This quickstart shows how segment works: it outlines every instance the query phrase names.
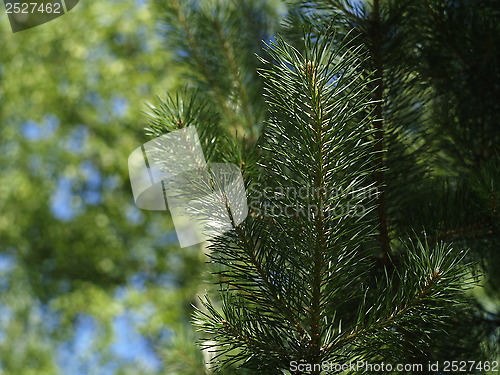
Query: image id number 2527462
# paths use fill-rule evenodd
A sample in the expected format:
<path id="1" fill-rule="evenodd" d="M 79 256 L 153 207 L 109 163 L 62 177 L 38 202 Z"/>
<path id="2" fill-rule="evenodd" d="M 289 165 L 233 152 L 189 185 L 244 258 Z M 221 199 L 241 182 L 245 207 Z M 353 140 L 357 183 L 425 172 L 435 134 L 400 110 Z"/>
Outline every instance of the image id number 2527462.
<path id="1" fill-rule="evenodd" d="M 6 3 L 6 10 L 8 14 L 30 14 L 38 13 L 36 14 L 45 13 L 62 13 L 61 3 L 48 3 L 26 2 L 24 3 Z"/>

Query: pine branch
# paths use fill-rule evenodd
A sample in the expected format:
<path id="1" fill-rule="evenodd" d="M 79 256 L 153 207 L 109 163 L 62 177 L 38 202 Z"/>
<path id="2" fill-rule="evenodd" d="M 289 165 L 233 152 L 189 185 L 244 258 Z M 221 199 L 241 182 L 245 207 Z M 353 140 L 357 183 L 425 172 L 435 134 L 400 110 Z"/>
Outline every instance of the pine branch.
<path id="1" fill-rule="evenodd" d="M 490 235 L 494 233 L 491 229 L 485 232 L 476 232 L 481 229 L 482 229 L 486 226 L 492 221 L 489 217 L 488 219 L 477 222 L 468 226 L 449 230 L 445 231 L 434 237 L 429 238 L 428 241 L 431 244 L 435 243 L 455 237 L 460 236 L 458 237 L 462 237 L 474 231 L 473 236 L 479 236 L 479 238 L 485 236 Z"/>
<path id="2" fill-rule="evenodd" d="M 376 315 L 373 307 L 369 308 L 363 315 L 369 318 L 363 317 L 355 328 L 347 334 L 343 335 L 329 345 L 322 349 L 326 352 L 334 353 L 346 347 L 350 350 L 358 350 L 362 353 L 367 353 L 366 346 L 379 342 L 391 343 L 390 350 L 395 350 L 399 344 L 398 332 L 410 332 L 414 330 L 420 330 L 424 324 L 429 330 L 436 329 L 445 323 L 446 318 L 454 316 L 459 317 L 462 311 L 466 311 L 469 302 L 465 295 L 456 292 L 472 286 L 472 280 L 467 275 L 467 266 L 461 263 L 466 253 L 460 253 L 442 244 L 432 249 L 426 242 L 419 242 L 416 247 L 411 247 L 408 252 L 408 257 L 404 259 L 402 264 L 398 269 L 399 278 L 404 284 L 399 285 L 400 291 L 394 289 L 394 279 L 390 279 L 385 289 L 385 298 L 393 304 L 387 305 L 380 300 L 377 309 L 387 309 L 387 315 L 382 318 Z M 422 334 L 419 338 L 424 346 L 432 345 L 432 336 L 430 331 Z M 410 344 L 416 349 L 420 350 L 415 342 Z"/>
<path id="3" fill-rule="evenodd" d="M 222 122 L 234 135 L 240 138 L 247 134 L 254 144 L 263 119 L 262 82 L 257 75 L 258 61 L 255 54 L 261 50 L 263 40 L 268 39 L 268 34 L 274 26 L 269 17 L 273 7 L 262 0 L 222 1 L 177 0 L 170 2 L 157 0 L 157 5 L 164 28 L 165 40 L 169 49 L 173 51 L 183 76 L 191 83 L 195 83 L 206 98 L 210 98 L 213 105 L 221 116 Z"/>
<path id="4" fill-rule="evenodd" d="M 376 87 L 374 95 L 375 102 L 375 112 L 374 127 L 376 130 L 375 136 L 377 140 L 376 147 L 377 156 L 375 161 L 377 168 L 375 175 L 375 179 L 379 190 L 377 211 L 379 224 L 379 233 L 381 248 L 384 260 L 386 264 L 390 264 L 391 260 L 391 252 L 388 221 L 386 195 L 386 187 L 384 153 L 385 155 L 385 139 L 384 112 L 383 108 L 385 96 L 384 93 L 384 64 L 382 58 L 381 23 L 380 6 L 380 0 L 374 0 L 372 14 L 370 34 L 371 36 L 371 42 L 370 51 L 375 71 Z"/>
<path id="5" fill-rule="evenodd" d="M 324 297 L 322 291 L 322 275 L 325 264 L 325 258 L 322 250 L 326 248 L 325 229 L 325 213 L 323 207 L 325 207 L 325 176 L 326 172 L 325 167 L 327 160 L 325 160 L 325 153 L 326 133 L 324 127 L 327 123 L 327 119 L 325 119 L 323 104 L 320 97 L 321 91 L 317 68 L 313 61 L 307 61 L 304 67 L 309 91 L 311 111 L 309 115 L 313 121 L 312 127 L 316 137 L 315 144 L 317 148 L 316 155 L 314 177 L 314 186 L 319 193 L 316 198 L 314 203 L 320 208 L 318 213 L 314 218 L 315 242 L 313 256 L 313 267 L 312 298 L 310 311 L 311 315 L 311 363 L 319 363 L 320 355 L 320 342 L 322 310 L 321 302 Z M 311 374 L 319 374 L 318 370 Z"/>
<path id="6" fill-rule="evenodd" d="M 372 108 L 378 104 L 370 101 L 372 83 L 359 48 L 354 50 L 332 38 L 316 33 L 304 35 L 304 48 L 298 49 L 280 39 L 268 49 L 275 65 L 261 72 L 266 82 L 266 94 L 270 115 L 264 135 L 259 182 L 273 191 L 272 195 L 250 199 L 249 205 L 256 211 L 240 226 L 212 241 L 210 259 L 222 281 L 220 293 L 222 298 L 220 311 L 207 299 L 204 304 L 206 310 L 196 314 L 196 325 L 215 342 L 209 346 L 217 353 L 215 364 L 220 367 L 233 364 L 270 373 L 289 369 L 290 360 L 313 364 L 332 359 L 345 362 L 357 358 L 374 358 L 401 359 L 427 350 L 434 336 L 443 334 L 447 320 L 462 314 L 466 305 L 463 289 L 464 280 L 467 285 L 466 268 L 460 264 L 464 256 L 442 246 L 432 248 L 421 243 L 402 252 L 401 262 L 393 262 L 394 271 L 381 276 L 370 274 L 369 252 L 374 232 L 378 229 L 379 219 L 370 214 L 377 205 L 376 196 L 369 199 L 336 191 L 366 191 L 377 168 L 375 161 L 380 154 L 374 151 L 378 129 L 373 127 Z M 275 209 L 296 207 L 295 215 L 278 214 L 269 219 L 263 208 L 267 205 Z M 357 215 L 338 211 L 339 207 L 362 203 L 368 209 Z M 291 194 L 305 188 L 304 194 Z"/>
<path id="7" fill-rule="evenodd" d="M 251 109 L 249 97 L 246 87 L 242 79 L 242 73 L 238 65 L 235 52 L 232 46 L 231 46 L 224 33 L 220 20 L 216 19 L 212 20 L 213 27 L 220 42 L 233 81 L 236 87 L 237 95 L 237 101 L 240 102 L 243 110 L 246 123 L 246 128 L 254 138 L 255 136 L 254 131 L 254 127 L 256 123 Z M 243 128 L 238 130 L 243 131 Z"/>
<path id="8" fill-rule="evenodd" d="M 228 118 L 235 118 L 225 99 L 223 94 L 220 89 L 215 76 L 209 71 L 207 62 L 204 54 L 198 43 L 198 41 L 191 27 L 191 22 L 189 22 L 184 12 L 180 0 L 173 0 L 171 3 L 171 8 L 181 28 L 190 51 L 193 57 L 197 67 L 215 95 L 216 100 L 219 107 Z"/>
<path id="9" fill-rule="evenodd" d="M 298 215 L 295 223 L 286 218 L 277 217 L 272 226 L 268 226 L 268 220 L 249 220 L 244 226 L 235 228 L 232 235 L 213 241 L 211 260 L 227 267 L 220 272 L 230 289 L 228 293 L 237 291 L 242 298 L 238 303 L 244 305 L 245 314 L 251 314 L 254 321 L 270 330 L 279 330 L 270 339 L 279 350 L 274 351 L 284 367 L 289 358 L 298 356 L 314 363 L 321 360 L 321 346 L 331 328 L 323 323 L 336 298 L 341 298 L 341 288 L 353 284 L 357 273 L 362 272 L 362 267 L 353 268 L 361 260 L 350 248 L 343 250 L 344 243 L 349 238 L 354 249 L 358 246 L 351 240 L 364 241 L 358 232 L 363 225 L 360 219 L 351 219 L 346 215 L 332 215 L 332 209 L 347 198 L 342 196 L 327 194 L 327 188 L 334 182 L 349 188 L 361 183 L 370 174 L 365 169 L 370 163 L 365 160 L 370 151 L 365 137 L 370 132 L 367 118 L 355 127 L 354 117 L 366 108 L 365 78 L 355 70 L 360 65 L 356 53 L 345 49 L 335 51 L 322 39 L 315 42 L 307 41 L 307 55 L 303 56 L 280 39 L 271 52 L 276 60 L 281 60 L 283 64 L 263 73 L 273 87 L 273 91 L 269 90 L 269 100 L 274 116 L 268 126 L 267 144 L 270 160 L 265 162 L 273 179 L 276 173 L 297 188 L 301 186 L 290 180 L 281 168 L 296 170 L 289 176 L 301 176 L 312 190 L 303 201 L 297 200 L 297 204 L 313 204 L 318 210 Z M 222 304 L 227 316 L 223 318 L 231 327 L 248 323 L 235 314 L 234 306 Z M 298 153 L 290 165 L 290 152 L 284 155 L 281 140 L 291 147 L 287 150 Z M 299 126 L 282 133 L 281 125 Z M 296 249 L 289 254 L 282 240 Z M 304 112 L 285 107 L 303 106 Z M 352 262 L 350 275 L 342 275 Z M 275 316 L 282 316 L 286 321 L 275 322 Z M 282 120 L 282 108 L 286 108 L 287 115 Z M 263 323 L 272 318 L 273 327 Z M 279 354 L 284 350 L 288 353 L 286 358 Z M 289 115 L 293 116 L 290 123 L 285 122 Z M 343 259 L 343 264 L 337 264 L 339 258 Z M 258 335 L 265 335 L 259 327 Z"/>
<path id="10" fill-rule="evenodd" d="M 219 114 L 209 107 L 209 102 L 201 97 L 198 92 L 193 92 L 186 88 L 183 92 L 178 93 L 174 96 L 168 95 L 164 98 L 158 97 L 156 104 L 150 103 L 148 105 L 149 111 L 145 113 L 149 118 L 149 126 L 146 130 L 146 134 L 151 137 L 158 137 L 164 134 L 190 126 L 196 126 L 200 141 L 206 158 L 209 162 L 220 161 L 230 162 L 239 165 L 241 162 L 241 157 L 236 144 L 226 128 L 221 125 L 221 120 Z"/>

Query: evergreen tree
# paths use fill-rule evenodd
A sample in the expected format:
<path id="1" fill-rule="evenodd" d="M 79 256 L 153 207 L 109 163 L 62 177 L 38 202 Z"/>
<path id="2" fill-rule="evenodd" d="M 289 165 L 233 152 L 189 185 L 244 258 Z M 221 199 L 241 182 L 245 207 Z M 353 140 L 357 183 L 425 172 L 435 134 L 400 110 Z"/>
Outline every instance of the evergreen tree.
<path id="1" fill-rule="evenodd" d="M 485 271 L 489 295 L 499 297 L 493 270 L 498 244 L 498 125 L 493 114 L 498 104 L 480 91 L 485 80 L 490 95 L 496 96 L 498 76 L 493 49 L 497 27 L 492 18 L 499 7 L 486 0 L 476 7 L 469 1 L 293 1 L 278 38 L 260 51 L 259 40 L 273 40 L 275 14 L 264 2 L 192 1 L 159 2 L 168 25 L 166 39 L 181 53 L 188 79 L 200 89 L 197 97 L 185 90 L 180 99 L 164 101 L 154 112 L 150 132 L 154 137 L 177 128 L 179 124 L 196 125 L 205 137 L 205 150 L 212 160 L 221 160 L 242 166 L 247 187 L 250 215 L 244 223 L 211 242 L 209 256 L 220 292 L 204 297 L 194 320 L 206 339 L 205 348 L 216 353 L 213 363 L 218 370 L 234 363 L 257 374 L 321 374 L 323 369 L 291 366 L 295 364 L 346 363 L 363 359 L 371 362 L 410 363 L 451 360 L 494 360 L 498 350 L 498 315 L 486 310 L 467 289 L 474 283 L 470 276 L 478 270 Z M 475 51 L 467 46 L 483 37 L 478 25 L 487 26 L 486 39 Z M 469 373 L 482 373 L 490 370 L 474 367 Z M 466 96 L 474 105 L 463 108 Z M 462 72 L 468 73 L 467 80 L 460 80 Z"/>

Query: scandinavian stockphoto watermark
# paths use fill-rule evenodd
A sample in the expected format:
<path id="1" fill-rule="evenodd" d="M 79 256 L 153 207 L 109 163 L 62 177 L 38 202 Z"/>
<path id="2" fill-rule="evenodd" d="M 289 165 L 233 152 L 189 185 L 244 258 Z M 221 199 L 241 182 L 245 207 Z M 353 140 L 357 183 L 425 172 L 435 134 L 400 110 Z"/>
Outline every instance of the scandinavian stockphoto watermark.
<path id="1" fill-rule="evenodd" d="M 221 163 L 207 164 L 205 159 L 196 128 L 192 126 L 174 131 L 154 139 L 133 151 L 129 158 L 128 163 L 133 196 L 138 207 L 147 210 L 166 210 L 170 211 L 180 245 L 186 247 L 212 239 L 232 229 L 244 221 L 249 213 L 261 217 L 291 217 L 314 218 L 321 212 L 336 217 L 363 217 L 367 212 L 365 203 L 374 199 L 378 193 L 374 186 L 352 187 L 341 187 L 322 189 L 304 185 L 299 187 L 271 187 L 253 183 L 246 189 L 240 169 L 233 164 Z M 321 205 L 328 201 L 328 208 Z"/>
<path id="2" fill-rule="evenodd" d="M 363 186 L 347 186 L 349 187 L 335 186 L 321 188 L 305 185 L 298 187 L 293 186 L 281 187 L 275 187 L 265 186 L 259 183 L 254 183 L 247 188 L 247 195 L 249 199 L 249 209 L 253 214 L 263 217 L 299 217 L 312 219 L 318 215 L 320 211 L 334 217 L 346 216 L 355 217 L 363 217 L 367 212 L 367 203 L 374 200 L 378 196 L 378 191 L 377 187 L 373 185 Z"/>
<path id="3" fill-rule="evenodd" d="M 358 360 L 345 363 L 338 363 L 327 361 L 313 364 L 296 361 L 291 361 L 289 365 L 289 370 L 293 373 L 309 373 L 314 371 L 329 374 L 350 373 L 354 372 L 359 373 L 386 373 L 390 372 L 405 373 L 409 372 L 414 373 L 429 373 L 429 372 L 446 374 L 447 373 L 471 373 L 476 371 L 485 372 L 497 372 L 499 368 L 499 361 L 477 361 L 473 360 L 463 361 L 428 361 L 424 363 L 399 363 L 395 364 L 383 362 L 371 362 L 363 360 Z"/>
<path id="4" fill-rule="evenodd" d="M 78 4 L 79 0 L 4 0 L 6 10 L 12 30 L 14 33 L 35 27 L 55 19 L 65 14 L 74 8 Z"/>

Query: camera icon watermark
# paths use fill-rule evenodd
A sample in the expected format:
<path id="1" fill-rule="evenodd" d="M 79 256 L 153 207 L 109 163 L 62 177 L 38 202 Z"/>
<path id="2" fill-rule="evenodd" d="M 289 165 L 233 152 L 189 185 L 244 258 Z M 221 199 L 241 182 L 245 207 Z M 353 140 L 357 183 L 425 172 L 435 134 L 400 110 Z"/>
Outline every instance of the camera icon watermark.
<path id="1" fill-rule="evenodd" d="M 55 19 L 65 14 L 74 8 L 78 4 L 79 0 L 4 0 L 6 10 L 12 30 L 14 33 L 35 27 Z"/>
<path id="2" fill-rule="evenodd" d="M 154 139 L 133 151 L 128 160 L 130 178 L 134 199 L 138 207 L 147 210 L 170 210 L 179 242 L 181 247 L 186 247 L 212 239 L 232 229 L 246 219 L 248 212 L 245 189 L 241 171 L 235 165 L 224 163 L 207 164 L 201 146 L 195 126 L 193 126 L 174 131 Z"/>

